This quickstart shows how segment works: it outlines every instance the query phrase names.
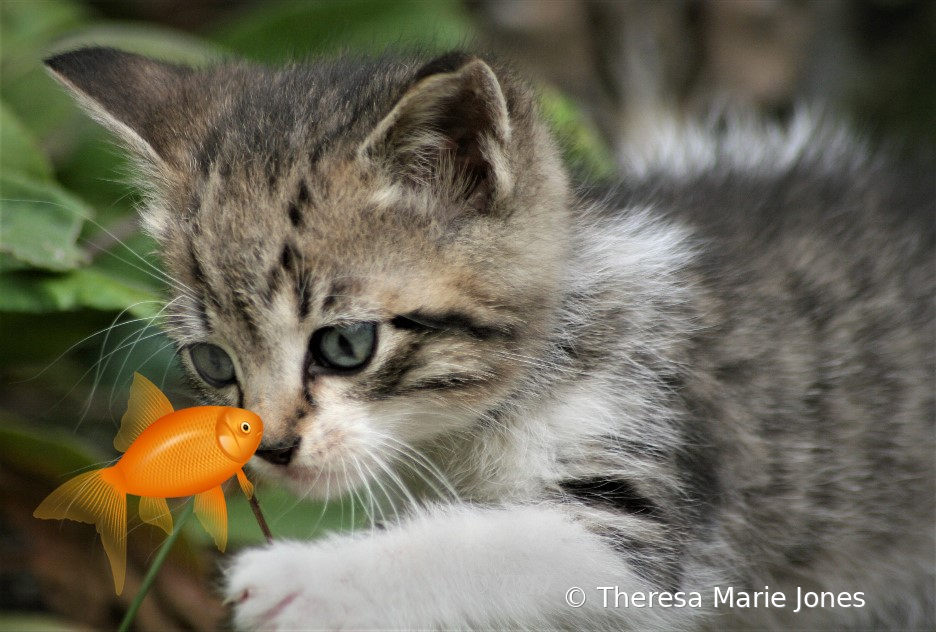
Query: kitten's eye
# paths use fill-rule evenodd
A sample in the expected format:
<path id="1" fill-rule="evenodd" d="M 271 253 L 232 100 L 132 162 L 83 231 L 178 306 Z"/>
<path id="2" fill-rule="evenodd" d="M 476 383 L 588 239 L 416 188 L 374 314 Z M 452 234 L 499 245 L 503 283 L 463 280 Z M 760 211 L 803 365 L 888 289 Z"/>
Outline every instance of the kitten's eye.
<path id="1" fill-rule="evenodd" d="M 218 388 L 231 384 L 236 380 L 234 364 L 230 357 L 224 350 L 217 346 L 205 343 L 199 343 L 191 346 L 189 351 L 192 362 L 202 379 L 211 386 Z"/>
<path id="2" fill-rule="evenodd" d="M 361 368 L 371 358 L 376 346 L 376 325 L 372 323 L 358 323 L 353 325 L 341 327 L 325 327 L 316 331 L 313 335 L 310 345 L 312 356 L 316 363 L 322 367 L 346 371 Z"/>

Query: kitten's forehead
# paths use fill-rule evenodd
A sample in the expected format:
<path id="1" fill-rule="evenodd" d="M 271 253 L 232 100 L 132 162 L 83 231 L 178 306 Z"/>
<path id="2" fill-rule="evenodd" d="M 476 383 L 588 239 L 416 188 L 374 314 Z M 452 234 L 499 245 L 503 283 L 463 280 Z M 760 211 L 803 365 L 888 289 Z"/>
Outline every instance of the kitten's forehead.
<path id="1" fill-rule="evenodd" d="M 193 197 L 197 206 L 184 235 L 194 248 L 211 252 L 229 267 L 255 268 L 258 264 L 278 262 L 284 269 L 299 265 L 339 274 L 346 268 L 359 269 L 380 261 L 382 266 L 409 265 L 438 251 L 437 232 L 431 217 L 403 204 L 374 204 L 382 185 L 375 182 L 365 168 L 351 160 L 330 160 L 314 166 L 306 160 L 297 160 L 281 168 L 275 179 L 260 170 L 245 170 L 239 177 L 224 175 L 219 168 L 202 181 Z"/>
<path id="2" fill-rule="evenodd" d="M 451 243 L 442 243 L 431 218 L 377 192 L 382 187 L 351 161 L 327 160 L 314 169 L 306 162 L 272 184 L 262 181 L 251 187 L 238 178 L 217 172 L 210 173 L 202 189 L 200 206 L 176 241 L 165 246 L 178 254 L 168 259 L 176 264 L 175 275 L 189 278 L 216 302 L 218 310 L 235 318 L 254 312 L 257 323 L 286 320 L 317 323 L 336 318 L 374 318 L 396 310 L 428 305 L 456 289 L 468 298 L 483 295 L 467 261 Z"/>
<path id="3" fill-rule="evenodd" d="M 337 149 L 341 144 L 358 142 L 386 112 L 407 83 L 413 63 L 384 58 L 369 60 L 340 59 L 273 69 L 245 65 L 221 66 L 203 78 L 218 91 L 210 96 L 213 104 L 208 132 L 201 141 L 195 157 L 196 166 L 205 174 L 214 166 L 236 170 L 239 166 L 262 167 L 266 175 L 276 179 L 286 176 L 294 164 L 304 162 L 315 164 L 324 153 Z"/>

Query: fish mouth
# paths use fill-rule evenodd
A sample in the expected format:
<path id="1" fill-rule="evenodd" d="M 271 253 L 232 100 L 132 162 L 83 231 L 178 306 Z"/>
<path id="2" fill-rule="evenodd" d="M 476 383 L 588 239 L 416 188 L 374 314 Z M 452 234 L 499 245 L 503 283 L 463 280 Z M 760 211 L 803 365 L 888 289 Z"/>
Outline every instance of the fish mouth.
<path id="1" fill-rule="evenodd" d="M 251 445 L 251 438 L 238 431 L 239 422 L 229 411 L 222 415 L 217 424 L 215 433 L 217 442 L 223 453 L 229 458 L 240 463 L 245 463 L 252 455 L 254 446 Z"/>
<path id="2" fill-rule="evenodd" d="M 222 452 L 229 458 L 241 464 L 245 463 L 251 458 L 258 447 L 263 435 L 263 424 L 261 419 L 251 411 L 237 408 L 229 408 L 220 415 L 217 421 L 215 429 L 215 439 Z"/>

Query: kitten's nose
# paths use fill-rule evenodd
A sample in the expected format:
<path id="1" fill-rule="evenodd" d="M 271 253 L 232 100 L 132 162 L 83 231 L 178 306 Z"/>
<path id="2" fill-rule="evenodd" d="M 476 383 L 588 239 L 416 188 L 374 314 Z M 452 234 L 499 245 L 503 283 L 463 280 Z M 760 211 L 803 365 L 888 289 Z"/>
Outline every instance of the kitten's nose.
<path id="1" fill-rule="evenodd" d="M 297 441 L 291 444 L 283 446 L 275 446 L 258 449 L 255 455 L 275 465 L 288 465 L 292 458 L 300 442 Z"/>

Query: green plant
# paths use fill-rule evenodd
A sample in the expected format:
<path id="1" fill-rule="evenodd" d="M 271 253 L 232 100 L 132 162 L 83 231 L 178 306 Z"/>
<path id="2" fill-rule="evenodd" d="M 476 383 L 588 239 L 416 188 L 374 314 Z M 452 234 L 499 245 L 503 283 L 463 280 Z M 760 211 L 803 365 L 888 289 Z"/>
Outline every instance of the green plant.
<path id="1" fill-rule="evenodd" d="M 47 492 L 77 470 L 117 456 L 110 445 L 126 403 L 126 390 L 135 369 L 156 380 L 179 406 L 187 405 L 170 344 L 158 329 L 164 279 L 151 240 L 136 229 L 136 191 L 125 181 L 131 167 L 107 134 L 78 110 L 71 98 L 43 71 L 41 60 L 50 53 L 87 44 L 110 45 L 181 62 L 199 64 L 231 53 L 270 62 L 350 48 L 378 51 L 392 45 L 415 46 L 431 52 L 458 46 L 470 39 L 471 27 L 458 0 L 336 0 L 245 3 L 239 10 L 210 19 L 193 34 L 150 24 L 104 20 L 80 0 L 37 1 L 0 1 L 0 475 L 0 493 L 18 500 L 0 507 L 0 523 L 25 539 L 27 552 L 42 548 L 41 538 L 57 538 L 86 553 L 103 554 L 89 544 L 95 534 L 85 525 L 33 531 L 31 512 Z M 280 490 L 259 488 L 275 536 L 309 537 L 320 529 L 349 527 L 362 512 L 349 502 L 328 508 L 300 501 Z M 606 153 L 575 107 L 553 91 L 546 91 L 545 105 L 567 143 L 568 155 L 600 174 Z M 83 573 L 56 575 L 73 592 L 76 605 L 59 609 L 93 626 L 116 625 L 108 612 L 129 606 L 97 586 Z M 163 548 L 169 560 L 162 573 L 198 574 L 204 603 L 214 599 L 204 577 L 214 565 L 201 563 L 208 541 L 199 528 L 176 532 Z M 262 540 L 247 502 L 233 499 L 230 505 L 231 547 Z M 159 567 L 147 558 L 163 541 L 143 526 L 129 538 L 139 545 L 137 575 Z M 210 616 L 191 612 L 171 616 L 195 618 L 185 624 L 195 628 L 209 626 Z M 156 581 L 154 590 L 171 591 L 159 602 L 173 602 L 172 589 Z M 145 628 L 153 615 L 142 610 L 138 624 Z M 167 548 L 172 544 L 183 552 L 174 561 Z M 220 610 L 216 604 L 204 606 L 209 614 Z M 37 571 L 41 584 L 51 580 Z"/>

